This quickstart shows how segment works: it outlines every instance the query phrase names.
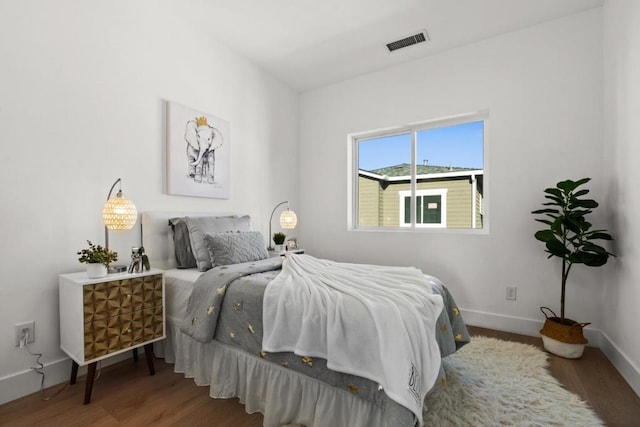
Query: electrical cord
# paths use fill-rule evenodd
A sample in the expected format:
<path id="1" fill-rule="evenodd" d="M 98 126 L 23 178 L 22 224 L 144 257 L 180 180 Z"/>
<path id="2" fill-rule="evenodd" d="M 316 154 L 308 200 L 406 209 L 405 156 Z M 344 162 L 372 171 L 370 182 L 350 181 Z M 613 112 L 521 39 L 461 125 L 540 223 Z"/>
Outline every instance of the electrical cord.
<path id="1" fill-rule="evenodd" d="M 94 378 L 94 382 L 98 380 L 101 374 L 101 361 L 98 361 L 97 364 L 97 371 Z"/>
<path id="2" fill-rule="evenodd" d="M 40 392 L 42 401 L 47 401 L 58 395 L 61 391 L 65 389 L 68 384 L 69 383 L 65 383 L 63 387 L 62 387 L 54 393 L 48 396 L 45 396 L 44 391 L 44 384 L 45 380 L 44 365 L 40 360 L 42 357 L 42 353 L 34 353 L 29 349 L 28 342 L 28 330 L 24 330 L 22 338 L 20 340 L 20 348 L 24 348 L 31 356 L 36 357 L 36 361 L 35 362 L 37 366 L 32 366 L 29 368 L 41 376 Z"/>

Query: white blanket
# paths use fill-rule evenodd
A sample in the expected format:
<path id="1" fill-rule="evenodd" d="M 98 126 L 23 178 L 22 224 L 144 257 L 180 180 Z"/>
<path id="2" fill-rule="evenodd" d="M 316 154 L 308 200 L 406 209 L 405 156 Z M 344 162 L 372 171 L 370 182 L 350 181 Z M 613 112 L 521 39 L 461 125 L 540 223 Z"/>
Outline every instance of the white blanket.
<path id="1" fill-rule="evenodd" d="M 432 294 L 431 287 L 420 270 L 409 267 L 393 267 L 357 264 L 349 264 L 317 259 L 308 255 L 287 255 L 281 272 L 268 286 L 265 292 L 263 310 L 263 349 L 268 352 L 293 352 L 299 355 L 325 358 L 330 369 L 367 378 L 380 383 L 390 398 L 411 410 L 422 426 L 422 407 L 425 396 L 436 380 L 441 360 L 435 335 L 436 321 L 443 307 L 442 297 Z"/>

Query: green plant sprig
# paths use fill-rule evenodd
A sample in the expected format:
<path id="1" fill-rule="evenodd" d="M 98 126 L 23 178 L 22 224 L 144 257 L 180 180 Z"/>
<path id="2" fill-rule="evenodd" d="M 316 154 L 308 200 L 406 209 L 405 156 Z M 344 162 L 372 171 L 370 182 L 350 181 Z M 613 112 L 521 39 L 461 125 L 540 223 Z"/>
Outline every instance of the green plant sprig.
<path id="1" fill-rule="evenodd" d="M 273 236 L 273 240 L 275 244 L 279 245 L 284 243 L 286 236 L 284 233 L 280 232 L 276 232 Z"/>
<path id="2" fill-rule="evenodd" d="M 76 254 L 81 256 L 78 259 L 80 263 L 99 263 L 108 266 L 112 262 L 117 261 L 117 252 L 108 249 L 99 245 L 94 245 L 91 241 L 87 240 L 89 248 L 80 250 Z"/>

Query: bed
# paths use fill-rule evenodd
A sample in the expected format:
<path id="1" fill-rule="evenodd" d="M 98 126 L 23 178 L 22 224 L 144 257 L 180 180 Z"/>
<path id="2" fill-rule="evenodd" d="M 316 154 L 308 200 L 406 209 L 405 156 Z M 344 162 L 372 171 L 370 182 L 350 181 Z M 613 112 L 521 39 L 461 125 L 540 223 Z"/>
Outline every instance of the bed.
<path id="1" fill-rule="evenodd" d="M 209 267 L 204 260 L 207 254 L 193 250 L 191 255 L 198 259 L 195 268 L 187 268 L 193 260 L 185 261 L 185 234 L 195 239 L 193 232 L 207 235 L 207 228 L 213 224 L 217 235 L 240 235 L 254 239 L 260 235 L 250 231 L 250 217 L 229 213 L 143 212 L 142 217 L 142 242 L 152 267 L 164 269 L 166 308 L 167 340 L 153 344 L 155 355 L 174 365 L 174 371 L 193 379 L 197 385 L 208 386 L 211 398 L 227 398 L 238 397 L 248 413 L 261 412 L 264 416 L 264 425 L 269 427 L 293 424 L 308 426 L 413 426 L 421 423 L 414 413 L 387 396 L 387 392 L 379 383 L 359 376 L 337 372 L 328 368 L 326 360 L 318 357 L 307 357 L 289 352 L 266 352 L 262 350 L 262 305 L 266 284 L 278 277 L 283 258 L 270 256 L 260 261 Z M 444 358 L 469 342 L 469 335 L 453 299 L 444 285 L 431 276 L 426 276 L 433 288 L 433 292 L 441 295 L 445 304 L 434 328 L 440 355 Z M 207 303 L 209 314 L 216 314 L 218 320 L 211 330 L 205 328 L 203 334 L 211 334 L 213 339 L 204 340 L 193 333 L 199 321 L 189 312 L 201 297 L 189 299 L 193 292 L 207 292 L 203 285 L 212 276 L 260 267 L 261 272 L 241 275 L 224 286 L 224 295 L 211 291 L 209 298 L 216 303 Z M 444 372 L 440 369 L 433 388 L 444 384 Z M 223 260 L 225 245 L 218 250 L 218 260 Z M 191 219 L 191 229 L 187 226 L 185 218 Z M 218 218 L 225 218 L 221 227 Z"/>

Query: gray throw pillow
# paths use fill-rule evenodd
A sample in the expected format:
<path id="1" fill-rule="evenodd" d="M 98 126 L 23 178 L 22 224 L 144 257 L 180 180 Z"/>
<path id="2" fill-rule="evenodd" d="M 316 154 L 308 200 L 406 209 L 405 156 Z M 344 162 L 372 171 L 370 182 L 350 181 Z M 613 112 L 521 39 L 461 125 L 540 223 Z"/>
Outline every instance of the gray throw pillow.
<path id="1" fill-rule="evenodd" d="M 269 257 L 262 234 L 256 231 L 250 231 L 248 232 L 239 232 L 217 233 L 206 234 L 205 239 L 214 265 L 228 265 L 261 260 Z"/>
<path id="2" fill-rule="evenodd" d="M 209 251 L 204 239 L 207 233 L 217 233 L 235 231 L 250 231 L 250 218 L 248 215 L 242 216 L 231 215 L 233 216 L 201 217 L 186 217 L 185 219 L 189 232 L 189 237 L 193 255 L 196 261 L 198 271 L 206 271 L 215 266 L 212 262 Z"/>
<path id="3" fill-rule="evenodd" d="M 177 218 L 173 218 L 169 219 L 169 223 L 173 231 L 173 238 L 177 268 L 183 269 L 188 268 L 196 268 L 197 264 L 192 252 L 188 229 L 185 217 L 181 217 Z"/>

